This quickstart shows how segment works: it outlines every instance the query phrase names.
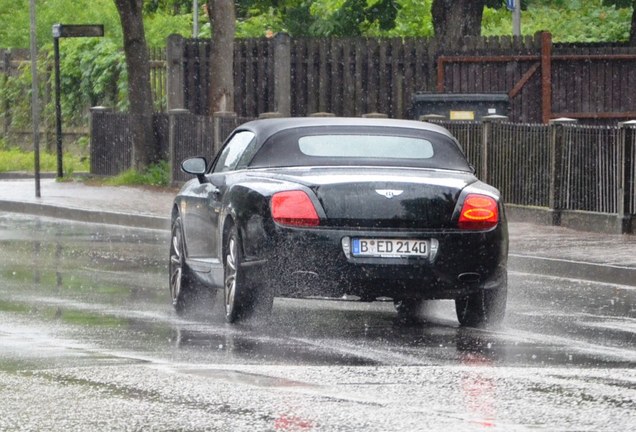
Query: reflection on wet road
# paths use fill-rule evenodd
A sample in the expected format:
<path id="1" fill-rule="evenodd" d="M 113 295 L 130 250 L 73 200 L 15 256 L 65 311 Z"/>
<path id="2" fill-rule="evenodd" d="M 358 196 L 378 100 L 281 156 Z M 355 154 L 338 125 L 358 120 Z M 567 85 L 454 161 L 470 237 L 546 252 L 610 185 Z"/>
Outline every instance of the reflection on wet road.
<path id="1" fill-rule="evenodd" d="M 452 302 L 428 302 L 418 323 L 399 322 L 391 304 L 276 299 L 272 319 L 266 323 L 256 320 L 232 327 L 222 322 L 221 303 L 211 296 L 189 320 L 176 317 L 169 306 L 166 265 L 168 233 L 0 214 L 0 396 L 5 402 L 0 409 L 0 430 L 156 429 L 161 430 L 300 430 L 553 429 L 626 430 L 636 423 L 636 288 L 510 272 L 509 313 L 502 328 L 492 331 L 458 328 Z"/>

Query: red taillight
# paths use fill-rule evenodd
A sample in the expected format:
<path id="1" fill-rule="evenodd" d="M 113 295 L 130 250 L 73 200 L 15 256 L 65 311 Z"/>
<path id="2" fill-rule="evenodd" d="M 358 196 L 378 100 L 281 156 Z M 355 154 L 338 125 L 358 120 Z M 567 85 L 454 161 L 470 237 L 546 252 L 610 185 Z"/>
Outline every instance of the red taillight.
<path id="1" fill-rule="evenodd" d="M 463 229 L 488 229 L 496 226 L 499 220 L 497 200 L 485 195 L 474 194 L 470 194 L 465 198 L 458 222 L 459 227 Z"/>
<path id="2" fill-rule="evenodd" d="M 279 224 L 297 226 L 318 226 L 320 221 L 315 208 L 309 196 L 302 190 L 280 192 L 273 195 L 271 201 L 271 209 L 273 220 Z"/>

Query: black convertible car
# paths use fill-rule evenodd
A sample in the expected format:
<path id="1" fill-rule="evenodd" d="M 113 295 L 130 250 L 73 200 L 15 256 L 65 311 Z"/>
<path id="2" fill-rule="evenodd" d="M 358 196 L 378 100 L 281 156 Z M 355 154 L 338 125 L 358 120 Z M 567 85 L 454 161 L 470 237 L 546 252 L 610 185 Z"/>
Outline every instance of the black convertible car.
<path id="1" fill-rule="evenodd" d="M 372 301 L 380 297 L 392 297 L 399 314 L 413 316 L 424 299 L 454 299 L 460 324 L 466 326 L 494 325 L 503 319 L 506 305 L 508 236 L 504 210 L 499 191 L 477 180 L 456 139 L 443 127 L 414 121 L 349 118 L 288 118 L 251 121 L 232 132 L 211 165 L 202 156 L 183 161 L 182 170 L 197 177 L 185 184 L 174 201 L 170 253 L 170 288 L 175 311 L 185 313 L 197 300 L 197 294 L 201 289 L 224 288 L 226 321 L 233 322 L 258 311 L 270 311 L 275 296 L 296 297 L 326 297 L 357 296 L 362 301 Z"/>

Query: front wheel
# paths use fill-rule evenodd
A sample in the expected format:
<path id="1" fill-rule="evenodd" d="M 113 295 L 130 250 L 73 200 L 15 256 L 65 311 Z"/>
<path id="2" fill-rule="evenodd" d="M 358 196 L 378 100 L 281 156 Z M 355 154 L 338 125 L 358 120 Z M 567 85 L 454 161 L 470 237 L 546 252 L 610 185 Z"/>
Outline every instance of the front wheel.
<path id="1" fill-rule="evenodd" d="M 507 288 L 504 283 L 503 286 L 487 289 L 482 289 L 466 296 L 455 299 L 456 311 L 458 320 L 461 326 L 468 327 L 486 327 L 497 326 L 502 322 L 505 315 L 507 298 Z"/>

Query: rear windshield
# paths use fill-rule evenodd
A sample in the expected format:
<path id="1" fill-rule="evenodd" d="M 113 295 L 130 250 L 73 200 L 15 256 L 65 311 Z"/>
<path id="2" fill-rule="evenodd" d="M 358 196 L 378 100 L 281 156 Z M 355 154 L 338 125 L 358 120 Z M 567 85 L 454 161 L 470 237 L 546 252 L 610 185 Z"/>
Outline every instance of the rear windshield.
<path id="1" fill-rule="evenodd" d="M 395 166 L 448 169 L 467 171 L 471 169 L 459 147 L 451 138 L 436 132 L 402 128 L 370 127 L 326 127 L 308 127 L 286 130 L 274 134 L 265 141 L 249 164 L 250 168 L 312 166 Z"/>
<path id="2" fill-rule="evenodd" d="M 434 156 L 433 144 L 426 139 L 397 136 L 349 135 L 314 135 L 300 137 L 298 141 L 300 151 L 306 156 L 342 158 L 369 158 L 392 159 L 396 158 L 417 159 L 428 159 Z"/>

